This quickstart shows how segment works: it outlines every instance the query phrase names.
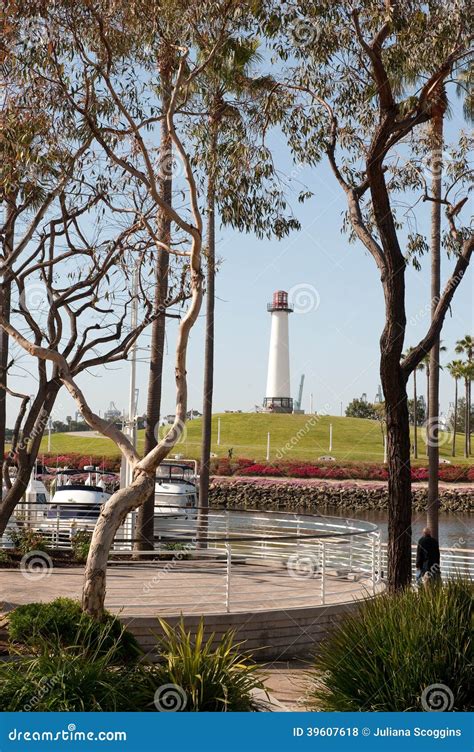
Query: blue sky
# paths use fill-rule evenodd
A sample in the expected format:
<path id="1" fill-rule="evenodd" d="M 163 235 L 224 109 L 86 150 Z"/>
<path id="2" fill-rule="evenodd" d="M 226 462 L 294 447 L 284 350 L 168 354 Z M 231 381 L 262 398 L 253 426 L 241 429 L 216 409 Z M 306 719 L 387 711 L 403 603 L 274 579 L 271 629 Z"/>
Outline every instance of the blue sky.
<path id="1" fill-rule="evenodd" d="M 265 307 L 275 289 L 295 290 L 303 311 L 290 316 L 290 341 L 292 393 L 296 396 L 300 375 L 306 375 L 302 406 L 308 411 L 310 392 L 317 411 L 338 415 L 353 397 L 366 393 L 370 402 L 374 399 L 379 383 L 379 339 L 384 320 L 382 288 L 374 261 L 360 243 L 350 244 L 340 228 L 346 200 L 325 162 L 314 168 L 294 169 L 282 137 L 276 135 L 272 145 L 283 172 L 296 174 L 293 208 L 303 227 L 283 241 L 262 240 L 224 228 L 218 229 L 218 254 L 222 261 L 217 279 L 216 330 L 215 411 L 235 409 L 251 410 L 263 400 L 265 389 L 270 319 Z M 94 410 L 103 412 L 113 400 L 121 410 L 128 406 L 129 367 L 126 363 L 80 376 L 80 381 Z M 429 322 L 429 261 L 426 257 L 421 273 L 409 268 L 407 272 L 407 346 L 415 344 L 423 335 Z M 443 356 L 445 363 L 454 358 L 454 341 L 473 329 L 473 273 L 471 268 L 455 295 L 451 315 L 447 317 L 442 337 L 449 351 Z M 192 333 L 189 352 L 189 407 L 201 410 L 202 388 L 204 319 L 203 314 Z M 174 413 L 174 378 L 173 365 L 176 323 L 169 321 L 164 380 L 163 413 Z M 148 368 L 146 361 L 149 336 L 145 335 L 140 342 L 137 382 L 139 390 L 139 414 L 145 411 Z M 441 411 L 445 412 L 453 398 L 453 383 L 446 371 L 441 376 Z M 59 419 L 76 412 L 73 402 L 63 389 L 53 415 Z M 429 206 L 418 203 L 416 210 L 419 226 L 425 233 L 429 222 Z M 295 200 L 303 182 L 315 196 L 302 206 Z M 460 124 L 461 113 L 456 110 L 447 128 L 447 139 Z M 443 258 L 442 279 L 446 280 L 454 261 Z M 425 376 L 420 375 L 420 392 L 425 390 Z M 16 406 L 10 402 L 10 417 Z"/>

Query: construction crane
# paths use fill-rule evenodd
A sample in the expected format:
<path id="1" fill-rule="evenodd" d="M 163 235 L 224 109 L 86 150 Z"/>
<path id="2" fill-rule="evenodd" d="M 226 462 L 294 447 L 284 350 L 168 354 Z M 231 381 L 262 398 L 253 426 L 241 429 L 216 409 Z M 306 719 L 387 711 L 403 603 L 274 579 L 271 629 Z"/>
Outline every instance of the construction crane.
<path id="1" fill-rule="evenodd" d="M 303 412 L 301 408 L 303 388 L 305 376 L 306 375 L 302 374 L 300 381 L 298 392 L 298 396 L 296 400 L 294 402 L 294 413 L 299 413 Z"/>

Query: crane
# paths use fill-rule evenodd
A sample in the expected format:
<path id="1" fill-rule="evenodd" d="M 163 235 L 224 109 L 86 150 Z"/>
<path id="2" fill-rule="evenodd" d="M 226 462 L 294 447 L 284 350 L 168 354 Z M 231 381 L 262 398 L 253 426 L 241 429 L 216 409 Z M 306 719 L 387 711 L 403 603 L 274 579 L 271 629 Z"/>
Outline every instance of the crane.
<path id="1" fill-rule="evenodd" d="M 305 376 L 306 375 L 302 374 L 300 381 L 298 392 L 298 396 L 294 403 L 294 413 L 298 413 L 302 412 L 301 408 L 303 388 Z"/>

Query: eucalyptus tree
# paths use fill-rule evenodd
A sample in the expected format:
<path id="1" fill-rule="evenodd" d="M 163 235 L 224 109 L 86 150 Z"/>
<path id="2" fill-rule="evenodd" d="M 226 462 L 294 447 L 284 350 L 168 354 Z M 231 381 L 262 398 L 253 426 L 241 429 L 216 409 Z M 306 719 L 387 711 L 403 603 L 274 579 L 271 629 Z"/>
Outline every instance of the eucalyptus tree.
<path id="1" fill-rule="evenodd" d="M 1 336 L 8 343 L 8 324 L 23 320 L 22 333 L 31 337 L 37 347 L 48 347 L 66 360 L 70 371 L 75 376 L 99 364 L 104 367 L 126 357 L 144 326 L 169 315 L 168 306 L 181 302 L 185 294 L 179 284 L 164 307 L 153 306 L 153 291 L 148 283 L 150 238 L 145 223 L 155 224 L 156 208 L 152 201 L 145 201 L 116 168 L 108 171 L 100 164 L 100 154 L 93 150 L 93 137 L 76 115 L 58 81 L 48 74 L 48 65 L 56 43 L 43 14 L 35 15 L 32 7 L 9 6 L 10 42 L 2 57 L 6 85 L 2 113 L 1 166 L 1 192 L 7 207 L 2 228 L 2 257 Z M 33 395 L 9 388 L 6 376 L 1 382 L 4 394 L 21 401 L 14 426 L 12 446 L 2 465 L 5 494 L 0 507 L 0 533 L 4 528 L 26 488 L 37 457 L 45 427 L 55 407 L 62 383 L 55 366 L 48 368 L 40 358 L 24 367 L 21 348 L 15 343 L 6 369 L 16 380 L 27 371 L 36 382 Z M 131 331 L 128 321 L 132 295 L 125 257 L 140 260 L 140 284 L 142 321 Z M 63 55 L 68 50 L 66 37 L 62 37 Z M 10 481 L 11 466 L 16 465 L 16 477 Z"/>
<path id="2" fill-rule="evenodd" d="M 461 210 L 465 202 L 443 198 L 455 260 L 452 271 L 439 298 L 425 334 L 405 359 L 401 361 L 406 328 L 405 283 L 407 256 L 414 239 L 403 240 L 403 224 L 397 215 L 397 199 L 413 187 L 413 164 L 400 166 L 401 155 L 411 155 L 411 141 L 421 125 L 435 117 L 439 91 L 457 64 L 468 55 L 470 41 L 465 19 L 468 12 L 468 2 L 433 2 L 426 6 L 389 0 L 383 3 L 323 1 L 317 4 L 303 1 L 287 2 L 279 15 L 280 4 L 268 2 L 263 22 L 268 34 L 272 34 L 282 58 L 288 61 L 288 71 L 281 84 L 300 96 L 286 127 L 289 143 L 299 158 L 315 164 L 325 154 L 334 176 L 346 198 L 350 230 L 373 257 L 380 275 L 385 303 L 385 323 L 380 342 L 380 372 L 387 415 L 389 495 L 388 584 L 393 589 L 408 585 L 411 579 L 411 505 L 410 441 L 406 385 L 408 377 L 435 343 L 456 290 L 468 266 L 474 246 L 474 238 L 462 224 Z M 423 81 L 397 96 L 401 66 L 408 80 Z"/>
<path id="3" fill-rule="evenodd" d="M 178 323 L 175 352 L 176 412 L 173 424 L 152 450 L 142 457 L 125 434 L 116 427 L 108 424 L 94 412 L 86 395 L 79 386 L 65 358 L 51 348 L 40 348 L 11 326 L 7 330 L 18 344 L 40 360 L 53 362 L 58 370 L 58 377 L 74 399 L 87 423 L 114 441 L 132 468 L 132 484 L 114 493 L 102 510 L 94 531 L 84 577 L 83 608 L 99 618 L 104 606 L 108 554 L 116 533 L 128 513 L 140 507 L 154 490 L 156 470 L 183 434 L 187 410 L 187 350 L 190 334 L 201 309 L 203 276 L 201 266 L 203 225 L 200 190 L 191 156 L 182 135 L 192 92 L 198 78 L 217 54 L 241 12 L 242 2 L 173 2 L 180 29 L 175 43 L 176 67 L 173 72 L 168 109 L 163 113 L 154 51 L 159 47 L 160 27 L 150 23 L 148 41 L 144 36 L 139 4 L 98 2 L 78 5 L 66 1 L 42 8 L 41 25 L 46 27 L 53 42 L 48 49 L 48 57 L 40 73 L 56 83 L 71 112 L 101 151 L 101 159 L 128 179 L 142 200 L 143 208 L 136 202 L 122 209 L 132 211 L 156 249 L 164 248 L 172 256 L 182 259 L 182 278 L 188 290 L 186 310 Z M 159 123 L 165 118 L 175 154 L 182 167 L 180 204 L 176 208 L 165 201 L 160 190 L 159 159 Z M 149 216 L 154 206 L 162 210 L 171 222 L 173 242 L 168 244 L 160 237 Z M 209 40 L 208 55 L 198 60 L 192 45 L 193 40 L 203 27 Z"/>
<path id="4" fill-rule="evenodd" d="M 87 151 L 91 139 L 87 135 L 75 133 L 57 102 L 57 91 L 46 80 L 40 85 L 25 74 L 25 63 L 21 60 L 25 39 L 13 3 L 6 3 L 2 11 L 2 38 L 0 42 L 0 55 L 2 83 L 0 117 L 0 196 L 3 212 L 0 228 L 1 255 L 0 260 L 0 314 L 9 320 L 11 308 L 11 279 L 8 272 L 10 262 L 21 255 L 39 229 L 48 211 L 69 182 L 76 165 Z M 9 340 L 7 332 L 2 329 L 0 333 L 0 456 L 2 463 L 5 452 L 6 400 L 9 375 L 13 364 L 9 354 Z"/>
<path id="5" fill-rule="evenodd" d="M 175 46 L 175 35 L 176 21 L 173 9 L 173 3 L 157 3 L 147 0 L 138 7 L 146 37 L 150 23 L 154 27 L 159 26 L 159 32 L 152 41 L 148 39 L 148 43 L 156 44 L 155 53 L 162 113 L 166 113 L 170 106 L 173 75 L 176 71 L 177 58 Z M 157 445 L 161 411 L 166 323 L 166 317 L 157 317 L 152 324 L 150 342 L 150 355 L 147 397 L 144 453 L 148 453 Z M 171 219 L 163 209 L 158 209 L 159 225 L 156 233 L 164 245 L 156 248 L 154 301 L 156 309 L 166 306 L 170 279 L 170 255 L 167 249 L 171 243 Z M 163 200 L 167 205 L 172 206 L 173 168 L 173 146 L 166 116 L 162 118 L 160 124 L 160 140 L 158 160 L 159 189 Z M 149 550 L 154 548 L 154 525 L 155 495 L 153 491 L 138 510 L 135 530 L 136 550 Z"/>
<path id="6" fill-rule="evenodd" d="M 203 427 L 201 453 L 199 502 L 201 523 L 200 530 L 204 527 L 209 489 L 214 369 L 215 297 L 216 259 L 216 212 L 224 224 L 237 225 L 241 229 L 280 238 L 300 225 L 285 205 L 284 196 L 286 185 L 278 178 L 268 150 L 259 148 L 264 132 L 258 114 L 265 106 L 275 83 L 271 76 L 258 74 L 258 68 L 262 61 L 258 40 L 241 37 L 230 37 L 200 82 L 199 97 L 206 115 L 202 123 L 194 129 L 194 135 L 200 143 L 199 160 L 205 170 L 206 194 L 206 315 L 203 402 Z"/>

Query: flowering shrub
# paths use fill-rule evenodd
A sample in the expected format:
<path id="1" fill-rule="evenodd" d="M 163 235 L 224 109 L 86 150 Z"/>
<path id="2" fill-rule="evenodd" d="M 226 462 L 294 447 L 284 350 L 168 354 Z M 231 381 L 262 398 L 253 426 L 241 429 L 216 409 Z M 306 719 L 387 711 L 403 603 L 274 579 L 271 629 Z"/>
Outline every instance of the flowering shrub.
<path id="1" fill-rule="evenodd" d="M 266 476 L 279 477 L 283 475 L 283 471 L 275 465 L 258 464 L 254 464 L 244 468 L 240 474 L 244 475 L 253 476 Z"/>
<path id="2" fill-rule="evenodd" d="M 308 479 L 357 480 L 387 481 L 388 477 L 388 471 L 386 466 L 381 464 L 356 463 L 341 465 L 334 463 L 320 464 L 316 465 L 308 462 L 287 462 L 283 461 L 272 463 L 256 463 L 241 466 L 237 463 L 229 464 L 226 468 L 226 472 L 217 472 L 218 475 L 232 475 L 267 477 L 283 477 Z M 439 480 L 447 482 L 456 482 L 474 480 L 474 469 L 463 466 L 447 465 L 440 465 L 439 470 Z M 411 467 L 412 482 L 427 481 L 428 477 L 428 468 L 424 466 Z"/>
<path id="3" fill-rule="evenodd" d="M 221 476 L 282 477 L 310 479 L 387 481 L 388 477 L 387 467 L 382 464 L 349 462 L 340 466 L 335 462 L 314 464 L 310 462 L 281 460 L 273 463 L 257 462 L 252 459 L 238 457 L 231 459 L 227 457 L 213 457 L 211 461 L 211 474 Z M 77 453 L 69 453 L 64 455 L 45 454 L 37 458 L 51 469 L 57 466 L 82 469 L 87 465 L 91 464 L 109 472 L 120 472 L 120 458 L 104 458 L 100 456 L 87 456 Z M 474 482 L 474 467 L 451 465 L 439 465 L 439 480 L 445 482 Z M 428 481 L 428 468 L 424 466 L 413 466 L 411 470 L 412 482 Z"/>
<path id="4" fill-rule="evenodd" d="M 412 481 L 424 481 L 428 480 L 428 467 L 411 467 L 411 475 Z"/>
<path id="5" fill-rule="evenodd" d="M 101 456 L 86 455 L 72 452 L 67 454 L 60 455 L 44 453 L 37 458 L 46 466 L 50 468 L 62 467 L 77 468 L 81 470 L 86 466 L 91 464 L 103 470 L 107 470 L 113 472 L 119 472 L 121 461 L 119 457 L 115 458 L 104 458 Z"/>

